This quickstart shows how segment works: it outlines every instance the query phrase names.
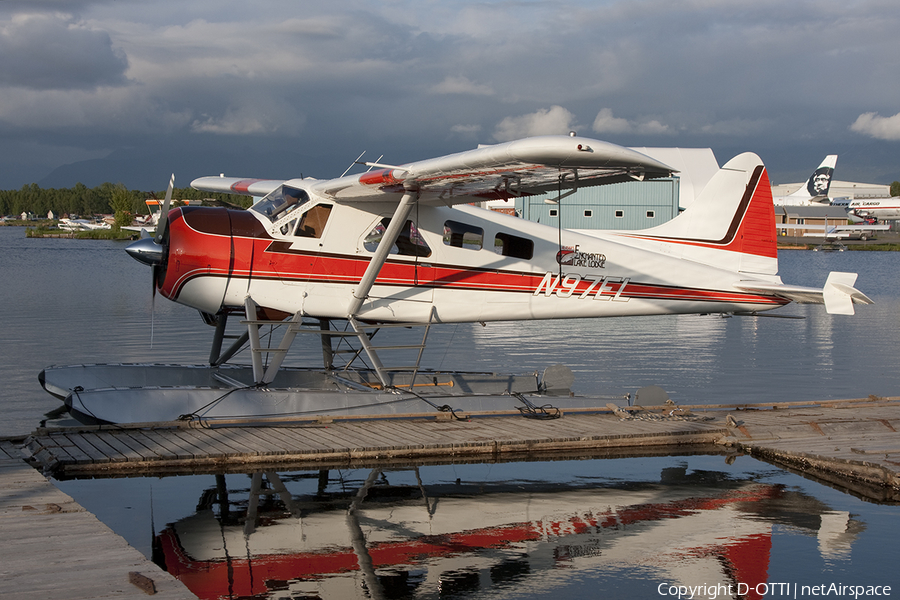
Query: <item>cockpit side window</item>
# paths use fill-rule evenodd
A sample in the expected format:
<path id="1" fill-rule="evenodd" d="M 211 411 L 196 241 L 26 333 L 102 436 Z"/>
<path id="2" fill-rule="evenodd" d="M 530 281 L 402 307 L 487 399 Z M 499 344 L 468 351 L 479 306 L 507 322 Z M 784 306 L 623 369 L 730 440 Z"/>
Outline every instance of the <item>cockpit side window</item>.
<path id="1" fill-rule="evenodd" d="M 284 221 L 284 217 L 311 200 L 306 191 L 301 189 L 285 185 L 281 185 L 251 207 L 252 210 L 267 217 L 271 222 Z"/>
<path id="2" fill-rule="evenodd" d="M 414 223 L 408 220 L 405 224 L 396 242 L 389 253 L 409 256 L 426 257 L 430 256 L 432 252 L 429 246 L 421 236 Z M 389 223 L 391 218 L 383 218 L 370 232 L 363 241 L 363 246 L 367 251 L 374 252 L 378 246 Z"/>
<path id="3" fill-rule="evenodd" d="M 317 204 L 305 212 L 302 216 L 295 232 L 296 236 L 304 237 L 321 238 L 332 209 L 332 205 L 326 204 Z"/>

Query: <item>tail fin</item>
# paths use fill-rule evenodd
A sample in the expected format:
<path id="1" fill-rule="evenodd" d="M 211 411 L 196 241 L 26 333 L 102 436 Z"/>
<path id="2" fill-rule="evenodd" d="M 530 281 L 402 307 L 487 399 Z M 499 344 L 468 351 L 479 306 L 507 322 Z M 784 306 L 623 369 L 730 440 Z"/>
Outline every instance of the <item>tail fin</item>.
<path id="1" fill-rule="evenodd" d="M 823 201 L 827 199 L 833 174 L 836 164 L 838 155 L 828 155 L 819 166 L 811 175 L 807 181 L 806 185 L 784 198 L 786 203 L 800 201 Z"/>
<path id="2" fill-rule="evenodd" d="M 715 174 L 695 201 L 682 213 L 670 221 L 656 227 L 632 232 L 619 231 L 619 235 L 642 241 L 660 251 L 698 262 L 734 271 L 757 274 L 776 275 L 778 269 L 774 210 L 770 182 L 765 168 L 759 157 L 752 153 L 744 153 L 732 159 Z"/>

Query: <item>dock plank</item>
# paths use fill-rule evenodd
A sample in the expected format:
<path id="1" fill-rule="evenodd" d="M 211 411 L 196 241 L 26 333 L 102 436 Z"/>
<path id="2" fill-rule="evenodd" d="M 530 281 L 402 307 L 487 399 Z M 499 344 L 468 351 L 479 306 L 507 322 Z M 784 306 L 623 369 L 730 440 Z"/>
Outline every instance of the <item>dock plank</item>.
<path id="1" fill-rule="evenodd" d="M 200 432 L 193 430 L 173 430 L 168 434 L 195 449 L 198 456 L 203 456 L 215 458 L 227 456 L 235 450 L 221 441 L 210 436 L 205 436 Z"/>
<path id="2" fill-rule="evenodd" d="M 205 456 L 197 453 L 195 448 L 189 444 L 185 443 L 176 436 L 169 435 L 156 430 L 142 431 L 143 436 L 168 452 L 173 457 L 180 460 L 187 460 L 197 458 L 202 458 Z"/>
<path id="3" fill-rule="evenodd" d="M 145 460 L 168 460 L 177 459 L 177 453 L 170 449 L 170 447 L 151 436 L 149 431 L 141 430 L 136 430 L 129 436 L 130 440 L 140 445 L 147 450 L 138 450 L 145 458 Z"/>
<path id="4" fill-rule="evenodd" d="M 260 453 L 264 454 L 275 455 L 282 454 L 292 451 L 272 439 L 268 432 L 269 428 L 252 428 L 241 428 L 238 432 L 243 436 L 248 447 L 256 448 Z"/>
<path id="5" fill-rule="evenodd" d="M 126 460 L 125 456 L 120 453 L 117 449 L 105 441 L 101 436 L 94 435 L 89 440 L 91 445 L 106 456 L 110 462 L 121 462 Z"/>
<path id="6" fill-rule="evenodd" d="M 274 438 L 278 439 L 280 444 L 294 452 L 298 450 L 312 449 L 314 447 L 307 443 L 307 432 L 309 428 L 271 428 L 267 430 Z"/>
<path id="7" fill-rule="evenodd" d="M 333 448 L 333 440 L 322 434 L 319 428 L 298 428 L 303 433 L 296 438 L 296 450 L 299 452 L 307 452 L 314 454 L 322 452 L 326 452 Z"/>
<path id="8" fill-rule="evenodd" d="M 244 445 L 231 443 L 222 436 L 205 429 L 173 429 L 170 434 L 174 437 L 185 440 L 202 450 L 206 451 L 207 455 L 223 455 L 227 456 L 232 455 L 241 451 Z"/>
<path id="9" fill-rule="evenodd" d="M 67 437 L 80 451 L 92 461 L 100 463 L 112 461 L 108 454 L 97 448 L 92 442 L 77 434 L 74 434 Z"/>
<path id="10" fill-rule="evenodd" d="M 61 436 L 55 440 L 56 442 L 55 446 L 72 460 L 78 462 L 91 462 L 90 456 L 82 451 L 72 439 L 68 436 Z"/>
<path id="11" fill-rule="evenodd" d="M 401 434 L 390 427 L 385 427 L 383 423 L 376 421 L 372 421 L 364 424 L 357 424 L 357 429 L 365 428 L 369 434 L 376 437 L 384 440 L 394 447 L 404 447 L 408 448 L 417 447 L 422 447 L 426 444 L 432 441 L 428 436 L 420 432 L 418 428 L 410 427 Z"/>
<path id="12" fill-rule="evenodd" d="M 351 451 L 362 451 L 381 447 L 390 449 L 390 445 L 386 444 L 383 439 L 379 440 L 376 436 L 372 436 L 368 431 L 356 428 L 356 424 L 347 424 L 347 426 L 335 427 L 328 428 L 328 436 L 332 438 L 337 447 Z"/>
<path id="13" fill-rule="evenodd" d="M 206 431 L 206 435 L 215 435 L 216 439 L 220 439 L 234 449 L 229 456 L 242 457 L 255 456 L 260 453 L 247 446 L 247 438 L 243 436 L 238 428 L 221 428 L 214 431 Z"/>
<path id="14" fill-rule="evenodd" d="M 342 439 L 334 435 L 334 429 L 331 425 L 327 427 L 317 428 L 306 431 L 307 436 L 305 442 L 308 445 L 321 451 L 327 451 L 341 449 L 346 450 L 345 445 Z"/>
<path id="15" fill-rule="evenodd" d="M 98 431 L 95 435 L 110 446 L 114 448 L 124 458 L 124 462 L 139 462 L 144 460 L 144 456 L 130 445 L 127 443 L 126 436 L 120 434 L 115 430 Z"/>

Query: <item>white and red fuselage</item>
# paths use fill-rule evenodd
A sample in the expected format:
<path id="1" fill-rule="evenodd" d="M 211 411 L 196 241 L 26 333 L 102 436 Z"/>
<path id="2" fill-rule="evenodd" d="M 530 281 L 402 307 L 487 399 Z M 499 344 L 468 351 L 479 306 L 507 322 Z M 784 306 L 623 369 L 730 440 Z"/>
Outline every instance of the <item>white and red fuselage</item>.
<path id="1" fill-rule="evenodd" d="M 411 209 L 405 242 L 416 247 L 404 252 L 399 241 L 385 262 L 356 317 L 363 320 L 403 322 L 458 322 L 614 316 L 677 313 L 762 311 L 787 304 L 786 298 L 734 287 L 739 281 L 758 279 L 778 284 L 771 188 L 764 168 L 758 167 L 736 205 L 723 218 L 713 239 L 693 238 L 670 226 L 637 232 L 575 232 L 465 205 L 451 207 L 422 204 Z M 388 195 L 384 201 L 345 202 L 315 195 L 315 180 L 291 180 L 291 185 L 308 190 L 309 199 L 297 213 L 312 214 L 319 205 L 317 225 L 303 230 L 285 216 L 273 220 L 255 208 L 246 211 L 204 207 L 182 207 L 169 212 L 167 254 L 159 280 L 159 291 L 167 298 L 214 314 L 224 307 L 242 307 L 248 295 L 262 308 L 288 314 L 301 313 L 319 318 L 347 318 L 353 294 L 373 256 L 383 224 L 392 216 L 397 202 Z"/>

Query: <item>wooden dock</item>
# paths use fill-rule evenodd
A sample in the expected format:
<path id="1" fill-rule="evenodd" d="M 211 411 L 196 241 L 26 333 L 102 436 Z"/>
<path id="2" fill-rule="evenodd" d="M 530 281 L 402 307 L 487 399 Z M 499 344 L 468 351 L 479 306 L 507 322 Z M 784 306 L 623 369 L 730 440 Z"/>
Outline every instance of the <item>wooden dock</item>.
<path id="1" fill-rule="evenodd" d="M 749 454 L 876 500 L 900 500 L 900 398 L 872 398 L 806 403 L 631 408 L 588 413 L 570 411 L 559 419 L 539 420 L 515 416 L 477 416 L 464 420 L 419 417 L 270 423 L 263 427 L 238 423 L 210 428 L 198 422 L 162 423 L 38 430 L 27 439 L 22 450 L 34 465 L 58 478 L 149 475 L 277 469 L 294 470 L 345 467 L 501 461 L 583 457 L 615 457 L 698 453 Z"/>
<path id="2" fill-rule="evenodd" d="M 157 597 L 168 599 L 195 598 L 182 584 L 164 572 L 47 480 L 45 474 L 60 478 L 292 470 L 374 466 L 384 467 L 450 463 L 716 453 L 732 456 L 746 453 L 862 497 L 886 502 L 900 501 L 900 398 L 874 398 L 808 403 L 628 408 L 587 414 L 572 412 L 553 420 L 535 420 L 517 416 L 485 416 L 462 420 L 419 418 L 279 423 L 253 427 L 238 423 L 211 429 L 198 422 L 40 429 L 19 444 L 0 440 L 0 598 L 144 598 L 151 586 Z"/>
<path id="3" fill-rule="evenodd" d="M 46 479 L 42 474 L 25 463 L 14 444 L 0 441 L 0 580 L 0 597 L 12 599 L 82 599 L 95 598 L 133 600 L 147 598 L 149 591 L 155 591 L 154 597 L 169 600 L 187 600 L 197 598 L 181 582 L 162 570 Z"/>

